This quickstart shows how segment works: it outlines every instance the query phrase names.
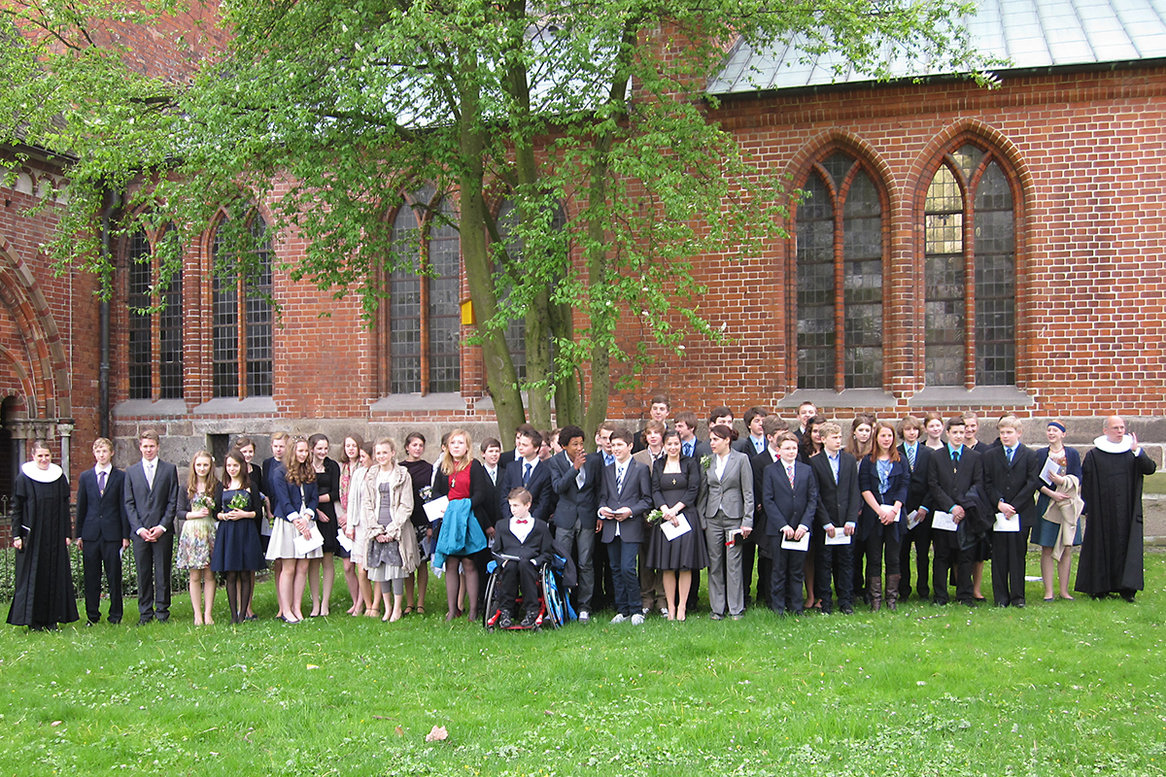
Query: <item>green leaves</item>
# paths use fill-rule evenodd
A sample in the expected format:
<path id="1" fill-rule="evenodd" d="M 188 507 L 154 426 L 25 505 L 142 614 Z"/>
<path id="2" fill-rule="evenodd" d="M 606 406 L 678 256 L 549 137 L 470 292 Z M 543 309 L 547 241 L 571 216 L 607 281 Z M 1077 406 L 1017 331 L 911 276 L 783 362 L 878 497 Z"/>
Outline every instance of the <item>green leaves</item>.
<path id="1" fill-rule="evenodd" d="M 775 5 L 754 0 L 564 0 L 557 2 L 457 0 L 318 0 L 225 3 L 217 20 L 175 1 L 132 4 L 121 0 L 51 1 L 0 13 L 0 76 L 15 87 L 0 97 L 0 114 L 10 144 L 19 141 L 70 153 L 70 204 L 52 254 L 110 276 L 110 266 L 93 237 L 91 221 L 113 191 L 125 195 L 118 231 L 146 222 L 177 224 L 180 243 L 189 245 L 225 207 L 238 225 L 257 202 L 266 204 L 273 236 L 294 231 L 305 239 L 304 252 L 281 255 L 289 276 L 341 295 L 361 294 L 370 320 L 384 294 L 386 275 L 401 264 L 388 218 L 404 192 L 428 185 L 456 200 L 463 261 L 479 318 L 476 341 L 486 349 L 487 379 L 505 436 L 525 415 L 521 390 L 531 390 L 531 421 L 549 427 L 554 396 L 560 423 L 601 420 L 607 407 L 609 360 L 627 361 L 627 380 L 692 336 L 721 337 L 704 316 L 695 257 L 731 262 L 780 236 L 788 194 L 782 181 L 754 170 L 731 135 L 720 129 L 704 87 L 737 39 L 758 47 L 794 41 L 810 52 L 829 52 L 836 65 L 886 75 L 904 55 L 966 60 L 964 38 L 951 21 L 963 8 L 952 2 L 803 0 Z M 517 382 L 503 333 L 511 321 L 526 322 L 526 380 Z M 150 51 L 172 51 L 177 66 L 160 69 L 139 46 L 149 42 Z M 503 200 L 515 215 L 504 230 L 496 219 Z M 637 339 L 617 333 L 626 323 Z M 590 392 L 578 379 L 590 374 Z"/>

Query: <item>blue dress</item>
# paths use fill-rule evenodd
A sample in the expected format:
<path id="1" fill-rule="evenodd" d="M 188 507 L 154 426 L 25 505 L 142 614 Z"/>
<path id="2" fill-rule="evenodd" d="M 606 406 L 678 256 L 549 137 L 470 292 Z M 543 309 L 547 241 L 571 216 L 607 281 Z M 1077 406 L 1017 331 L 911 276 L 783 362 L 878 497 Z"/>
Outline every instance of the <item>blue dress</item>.
<path id="1" fill-rule="evenodd" d="M 259 570 L 265 566 L 259 532 L 255 521 L 251 519 L 240 520 L 219 520 L 211 562 L 211 570 L 217 573 Z M 247 511 L 256 511 L 262 509 L 262 502 L 256 489 L 246 490 L 224 489 L 219 503 L 216 507 L 216 516 L 221 512 L 229 511 L 228 505 L 237 494 L 243 493 L 248 499 Z"/>

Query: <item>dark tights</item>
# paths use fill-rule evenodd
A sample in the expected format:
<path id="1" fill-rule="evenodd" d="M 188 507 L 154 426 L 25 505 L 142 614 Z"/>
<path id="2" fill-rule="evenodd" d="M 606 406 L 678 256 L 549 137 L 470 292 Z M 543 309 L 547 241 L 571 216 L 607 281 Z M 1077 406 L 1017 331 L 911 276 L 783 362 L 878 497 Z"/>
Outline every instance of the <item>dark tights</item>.
<path id="1" fill-rule="evenodd" d="M 239 623 L 243 621 L 249 601 L 250 602 L 253 590 L 253 578 L 249 572 L 226 572 L 226 579 L 227 592 L 232 623 Z"/>
<path id="2" fill-rule="evenodd" d="M 479 574 L 473 559 L 468 557 L 463 558 L 451 557 L 446 562 L 447 621 L 460 616 L 459 603 L 458 567 L 460 563 L 461 574 L 465 581 L 467 597 L 469 602 L 471 619 L 476 619 L 477 615 L 479 584 Z"/>

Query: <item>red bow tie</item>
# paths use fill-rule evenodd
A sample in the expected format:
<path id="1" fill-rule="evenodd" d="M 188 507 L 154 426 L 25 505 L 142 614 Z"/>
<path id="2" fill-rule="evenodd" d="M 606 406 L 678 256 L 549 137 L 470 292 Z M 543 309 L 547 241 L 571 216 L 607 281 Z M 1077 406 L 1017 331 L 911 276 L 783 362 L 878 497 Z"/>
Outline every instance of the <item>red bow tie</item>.
<path id="1" fill-rule="evenodd" d="M 529 519 L 515 519 L 516 523 L 519 524 L 525 524 L 529 523 Z"/>

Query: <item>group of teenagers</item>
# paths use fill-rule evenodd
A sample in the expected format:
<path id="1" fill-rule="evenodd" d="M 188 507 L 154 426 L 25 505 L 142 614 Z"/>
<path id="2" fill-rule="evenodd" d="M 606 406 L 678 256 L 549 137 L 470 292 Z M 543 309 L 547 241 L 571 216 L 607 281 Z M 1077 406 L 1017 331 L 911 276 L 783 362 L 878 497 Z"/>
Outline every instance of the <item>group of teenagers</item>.
<path id="1" fill-rule="evenodd" d="M 301 623 L 305 590 L 311 594 L 309 617 L 329 615 L 338 556 L 351 603 L 347 613 L 395 621 L 424 609 L 430 566 L 446 579 L 447 619 L 480 617 L 486 568 L 497 559 L 500 625 L 531 625 L 537 614 L 537 570 L 556 554 L 570 561 L 573 605 L 583 623 L 601 606 L 614 608 L 613 622 L 639 624 L 653 611 L 682 622 L 695 605 L 701 574 L 707 576 L 708 604 L 713 620 L 743 617 L 757 570 L 755 603 L 780 613 L 852 611 L 860 599 L 876 612 L 912 595 L 946 605 L 953 584 L 956 601 L 971 606 L 984 599 L 980 589 L 984 560 L 991 559 L 992 600 L 999 606 L 1025 606 L 1025 560 L 1029 537 L 1040 546 L 1044 600 L 1069 599 L 1072 548 L 1083 543 L 1083 514 L 1091 516 L 1075 590 L 1098 597 L 1117 593 L 1131 601 L 1141 586 L 1141 478 L 1156 468 L 1117 415 L 1110 418 L 1086 459 L 1064 444 L 1065 426 L 1049 421 L 1044 448 L 1023 445 L 1021 421 L 1009 414 L 997 420 L 995 442 L 980 441 L 977 415 L 907 417 L 892 423 L 859 413 L 844 430 L 803 402 L 796 426 L 758 406 L 747 410 L 739 437 L 730 408 L 716 407 L 708 417 L 708 440 L 698 439 L 696 414 L 681 411 L 670 426 L 668 398 L 653 397 L 646 426 L 637 432 L 603 422 L 588 453 L 583 429 L 570 425 L 545 434 L 524 423 L 507 452 L 496 438 L 482 441 L 477 458 L 469 432 L 457 428 L 444 435 L 434 464 L 425 459 L 427 440 L 419 431 L 407 435 L 402 452 L 390 437 L 368 443 L 354 433 L 344 438 L 336 461 L 326 435 L 270 437 L 271 456 L 257 465 L 253 440 L 236 437 L 220 468 L 207 450 L 194 454 L 185 477 L 159 456 L 160 436 L 145 430 L 138 440 L 142 457 L 124 472 L 112 465 L 113 445 L 103 437 L 93 444 L 95 465 L 80 474 L 75 530 L 70 517 L 68 482 L 41 441 L 16 481 L 12 533 L 18 554 L 16 595 L 7 622 L 44 629 L 78 619 L 66 547 L 75 537 L 83 558 L 86 620 L 99 622 L 102 577 L 110 594 L 109 622 L 122 620 L 121 552 L 132 544 L 137 573 L 139 624 L 169 620 L 171 566 L 187 569 L 195 624 L 212 624 L 217 574 L 225 578 L 231 623 L 252 620 L 255 573 L 270 563 L 275 575 L 279 620 Z"/>
<path id="2" fill-rule="evenodd" d="M 704 569 L 712 619 L 743 617 L 756 568 L 756 603 L 781 613 L 852 611 L 860 598 L 873 610 L 893 609 L 913 591 L 922 599 L 946 605 L 954 584 L 956 602 L 973 605 L 985 599 L 980 590 L 984 562 L 991 557 L 992 600 L 1003 607 L 1025 605 L 1025 558 L 1030 532 L 1040 547 L 1045 600 L 1052 601 L 1058 574 L 1061 597 L 1068 599 L 1072 548 L 1081 543 L 1082 461 L 1076 450 L 1064 445 L 1065 427 L 1055 420 L 1047 426 L 1047 447 L 1035 450 L 1020 443 L 1021 422 L 1011 414 L 998 419 L 996 442 L 980 442 L 977 415 L 906 417 L 892 423 L 862 413 L 854 418 L 845 437 L 841 425 L 821 417 L 812 403 L 802 403 L 796 428 L 761 407 L 750 408 L 743 418 L 747 434 L 738 436 L 731 409 L 717 406 L 708 415 L 708 440 L 698 439 L 695 414 L 680 412 L 670 428 L 668 399 L 661 396 L 652 399 L 649 423 L 636 434 L 607 422 L 597 430 L 595 454 L 584 454 L 581 429 L 561 429 L 542 478 L 530 478 L 535 515 L 547 517 L 561 553 L 573 552 L 579 568 L 576 595 L 582 621 L 590 615 L 600 574 L 594 548 L 604 548 L 614 590 L 615 622 L 642 623 L 644 616 L 658 608 L 670 619 L 685 620 Z M 520 427 L 516 437 L 530 448 L 539 433 Z M 1154 464 L 1138 449 L 1134 453 L 1141 466 Z"/>

